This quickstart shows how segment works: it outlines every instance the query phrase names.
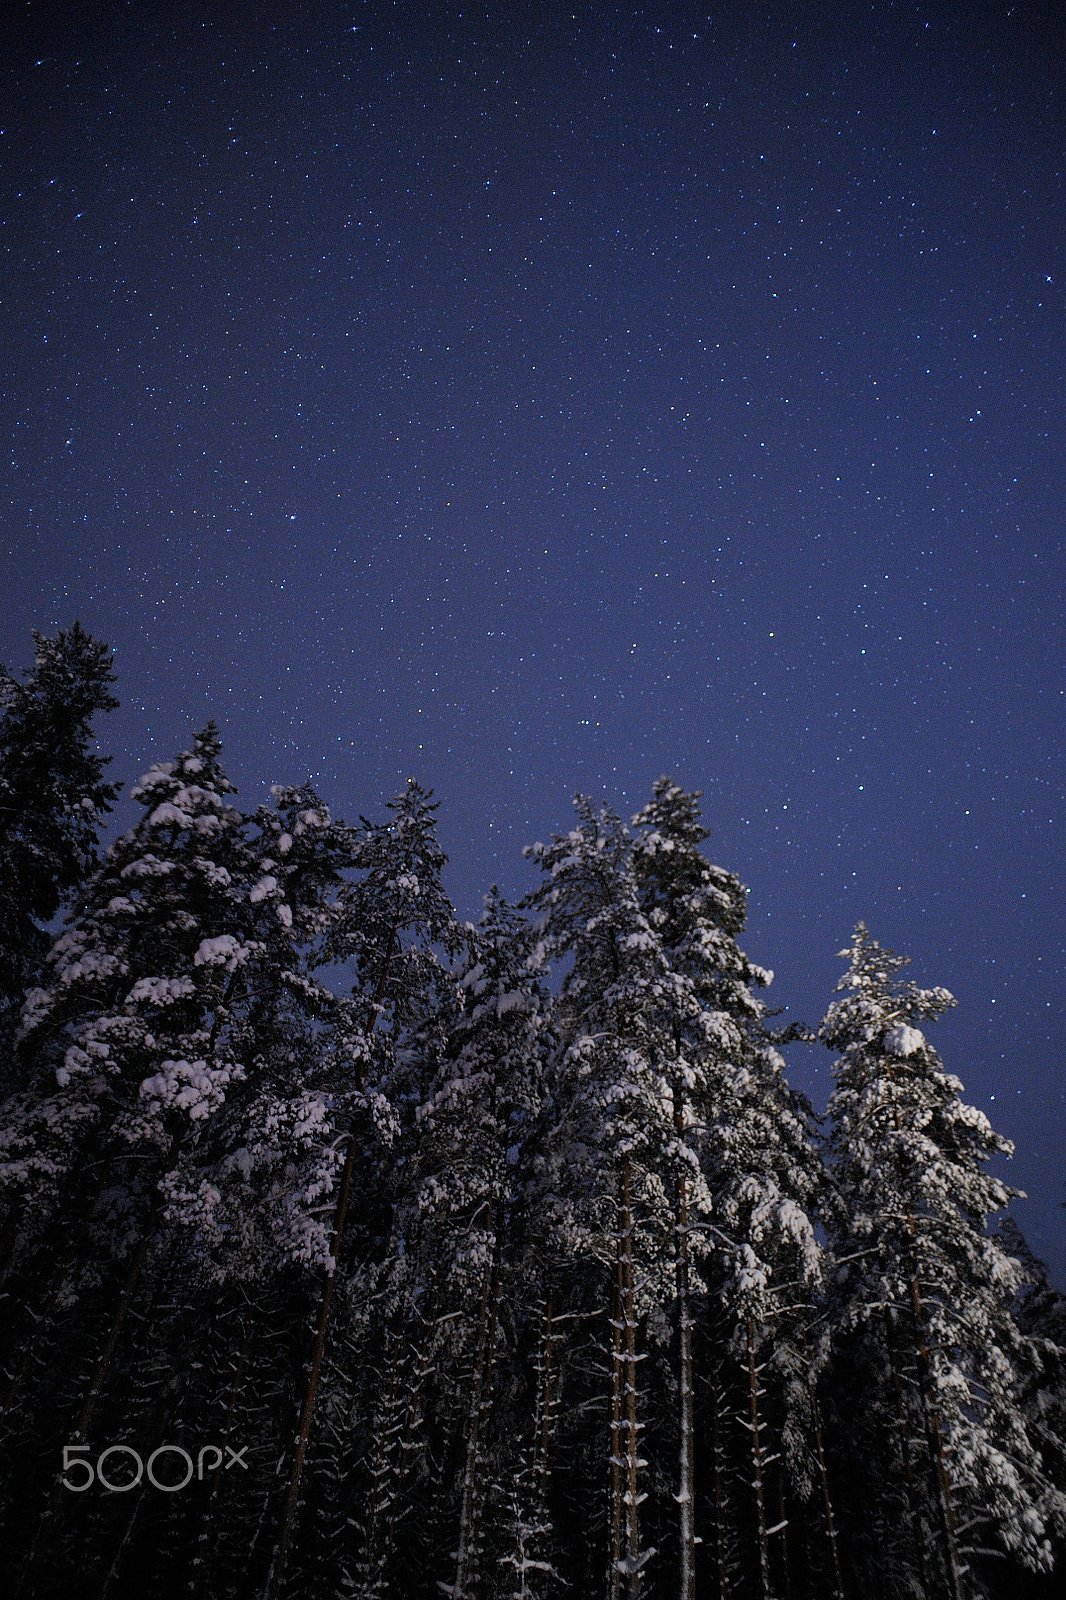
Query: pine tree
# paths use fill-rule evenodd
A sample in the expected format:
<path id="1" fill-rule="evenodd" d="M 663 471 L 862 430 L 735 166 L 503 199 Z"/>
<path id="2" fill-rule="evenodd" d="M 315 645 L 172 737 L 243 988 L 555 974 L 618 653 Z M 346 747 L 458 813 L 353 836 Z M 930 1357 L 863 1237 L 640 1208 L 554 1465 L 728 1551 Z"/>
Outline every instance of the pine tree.
<path id="1" fill-rule="evenodd" d="M 343 887 L 323 950 L 323 959 L 349 965 L 354 972 L 351 1018 L 339 1092 L 352 1095 L 367 1109 L 363 1125 L 349 1127 L 336 1181 L 329 1186 L 329 1238 L 286 1493 L 268 1587 L 270 1600 L 282 1594 L 297 1526 L 302 1480 L 311 1440 L 341 1258 L 360 1260 L 346 1234 L 353 1187 L 360 1189 L 364 1248 L 368 1222 L 388 1204 L 389 1171 L 380 1165 L 378 1141 L 361 1137 L 368 1124 L 372 1127 L 375 1107 L 387 1107 L 390 1140 L 395 1131 L 394 1171 L 403 1167 L 410 1153 L 407 1135 L 426 1090 L 432 1068 L 427 1068 L 453 1007 L 454 982 L 437 951 L 455 952 L 464 940 L 440 880 L 446 859 L 436 839 L 434 805 L 430 794 L 412 779 L 390 806 L 386 824 L 364 822 L 352 856 L 356 875 Z M 383 1245 L 389 1230 L 385 1223 L 376 1242 Z"/>
<path id="2" fill-rule="evenodd" d="M 518 1273 L 524 1229 L 524 1187 L 529 1175 L 529 1142 L 541 1107 L 546 1001 L 538 976 L 529 969 L 529 929 L 494 889 L 486 898 L 481 924 L 468 930 L 471 946 L 455 970 L 463 1003 L 426 1101 L 417 1111 L 416 1177 L 408 1236 L 428 1258 L 418 1269 L 424 1277 L 431 1259 L 444 1273 L 451 1303 L 458 1308 L 478 1307 L 476 1323 L 470 1330 L 472 1365 L 453 1580 L 440 1590 L 464 1600 L 477 1592 L 484 1537 L 482 1527 L 491 1459 L 494 1479 L 511 1476 L 518 1468 L 506 1429 L 494 1414 L 494 1372 L 502 1352 L 501 1299 L 506 1299 L 510 1328 L 529 1306 L 529 1284 Z M 494 1446 L 501 1446 L 509 1459 L 491 1458 Z"/>
<path id="3" fill-rule="evenodd" d="M 749 1436 L 762 1591 L 771 1589 L 765 1457 L 779 1454 L 765 1446 L 762 1371 L 768 1366 L 773 1375 L 773 1404 L 779 1449 L 784 1450 L 793 1492 L 805 1500 L 811 1489 L 808 1437 L 813 1438 L 807 1363 L 802 1347 L 806 1308 L 821 1275 L 820 1257 L 811 1220 L 824 1178 L 812 1137 L 810 1107 L 787 1084 L 783 1061 L 763 1023 L 765 1007 L 755 991 L 771 982 L 773 974 L 751 963 L 735 942 L 746 921 L 746 891 L 735 876 L 710 863 L 699 848 L 710 834 L 700 819 L 699 798 L 665 777 L 656 782 L 652 802 L 632 819 L 637 830 L 635 869 L 645 915 L 659 936 L 673 980 L 669 1023 L 675 1046 L 670 1081 L 680 1156 L 677 1183 L 681 1439 L 681 1597 L 690 1600 L 695 1584 L 695 1530 L 688 1508 L 694 1500 L 692 1359 L 687 1304 L 694 1285 L 705 1296 L 712 1281 L 725 1313 L 726 1333 L 743 1365 L 746 1403 L 742 1426 Z"/>
<path id="4" fill-rule="evenodd" d="M 638 1325 L 651 1306 L 669 1297 L 673 1287 L 669 1250 L 676 1224 L 670 1193 L 678 1167 L 674 1111 L 669 1085 L 677 1051 L 669 1022 L 675 986 L 658 935 L 641 909 L 628 830 L 606 807 L 597 814 L 588 799 L 577 797 L 578 828 L 528 852 L 548 876 L 529 902 L 541 912 L 538 929 L 544 959 L 573 959 L 562 985 L 555 1015 L 561 1046 L 542 1179 L 543 1197 L 563 1248 L 609 1272 L 602 1288 L 610 1333 L 610 1552 L 608 1568 L 610 1594 L 638 1600 L 654 1549 L 643 1547 L 640 1530 L 641 1480 Z"/>
<path id="5" fill-rule="evenodd" d="M 861 922 L 845 955 L 850 965 L 822 1024 L 821 1037 L 837 1053 L 829 1160 L 848 1218 L 838 1240 L 838 1336 L 863 1331 L 870 1346 L 884 1343 L 913 1385 L 918 1421 L 914 1423 L 905 1390 L 898 1406 L 900 1425 L 923 1461 L 915 1500 L 921 1517 L 937 1534 L 942 1581 L 953 1600 L 971 1592 L 968 1556 L 988 1540 L 1032 1569 L 1047 1569 L 1051 1561 L 1049 1530 L 1062 1512 L 1024 1423 L 1019 1390 L 1026 1343 L 1010 1312 L 1021 1269 L 986 1228 L 986 1220 L 1018 1193 L 984 1170 L 991 1156 L 1012 1151 L 979 1111 L 961 1101 L 962 1083 L 947 1072 L 918 1025 L 942 1015 L 955 1001 L 944 988 L 924 990 L 898 976 L 906 961 L 878 945 Z M 884 1364 L 871 1360 L 867 1378 L 876 1378 Z M 894 1409 L 887 1394 L 880 1404 L 885 1417 Z"/>
<path id="6" fill-rule="evenodd" d="M 109 689 L 115 678 L 109 649 L 75 624 L 52 639 L 34 631 L 35 661 L 23 684 L 0 666 L 0 1048 L 9 1044 L 25 993 L 40 980 L 43 962 L 51 941 L 47 928 L 66 900 L 96 866 L 98 826 L 115 801 L 117 785 L 103 781 L 107 760 L 94 752 L 92 726 L 95 715 L 118 707 Z"/>
<path id="7" fill-rule="evenodd" d="M 32 992 L 24 1005 L 22 1049 L 28 1085 L 4 1106 L 4 1155 L 0 1176 L 12 1219 L 16 1246 L 7 1286 L 28 1315 L 15 1323 L 15 1363 L 7 1403 L 10 1421 L 31 1429 L 40 1448 L 59 1431 L 66 1443 L 82 1443 L 110 1387 L 130 1316 L 154 1263 L 171 1249 L 170 1212 L 177 1206 L 198 1208 L 206 1224 L 218 1192 L 196 1176 L 195 1150 L 247 1069 L 245 1027 L 252 986 L 251 971 L 264 949 L 256 934 L 251 891 L 260 875 L 244 838 L 244 817 L 227 801 L 232 787 L 220 768 L 218 735 L 210 726 L 176 762 L 155 765 L 132 792 L 145 811 L 139 824 L 114 844 L 48 956 L 50 985 Z M 27 1357 L 39 1368 L 41 1345 L 50 1346 L 54 1383 L 26 1386 Z"/>

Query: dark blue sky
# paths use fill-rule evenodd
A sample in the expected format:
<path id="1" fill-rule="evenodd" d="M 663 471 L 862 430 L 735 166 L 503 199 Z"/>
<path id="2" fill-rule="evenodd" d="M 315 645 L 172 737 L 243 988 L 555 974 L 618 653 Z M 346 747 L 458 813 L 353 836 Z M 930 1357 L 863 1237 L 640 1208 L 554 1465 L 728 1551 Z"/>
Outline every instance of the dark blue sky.
<path id="1" fill-rule="evenodd" d="M 340 815 L 374 814 L 411 772 L 436 788 L 453 895 L 470 916 L 491 879 L 515 895 L 533 884 L 520 845 L 566 826 L 575 788 L 633 812 L 663 770 L 705 793 L 713 856 L 751 885 L 748 952 L 778 973 L 771 995 L 793 1015 L 818 1021 L 857 917 L 961 1002 L 935 1038 L 972 1098 L 1019 1147 L 1009 1175 L 1034 1195 L 1017 1217 L 1066 1281 L 1063 843 L 1063 627 L 1066 65 L 1061 6 L 981 4 L 762 5 L 324 4 L 25 7 L 10 28 L 0 141 L 4 480 L 0 660 L 25 665 L 29 630 L 82 623 L 115 646 L 123 706 L 104 734 L 127 781 L 214 716 L 245 802 L 309 773 Z M 794 1077 L 824 1103 L 827 1058 L 794 1049 Z"/>

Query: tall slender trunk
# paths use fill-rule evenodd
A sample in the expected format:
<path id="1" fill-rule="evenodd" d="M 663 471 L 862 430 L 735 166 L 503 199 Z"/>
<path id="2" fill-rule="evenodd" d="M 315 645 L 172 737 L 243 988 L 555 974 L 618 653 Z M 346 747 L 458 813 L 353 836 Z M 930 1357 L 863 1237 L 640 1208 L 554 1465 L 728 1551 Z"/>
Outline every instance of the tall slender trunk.
<path id="1" fill-rule="evenodd" d="M 550 1288 L 546 1296 L 541 1379 L 539 1444 L 537 1464 L 538 1498 L 546 1505 L 549 1474 L 549 1450 L 553 1418 L 553 1304 Z"/>
<path id="2" fill-rule="evenodd" d="M 688 1200 L 686 1179 L 682 1176 L 678 1181 L 678 1220 L 677 1284 L 679 1308 L 679 1406 L 680 1410 L 679 1489 L 678 1495 L 680 1547 L 679 1600 L 695 1600 L 695 1560 L 693 1406 L 692 1319 L 691 1313 L 688 1235 Z"/>
<path id="3" fill-rule="evenodd" d="M 939 1413 L 933 1392 L 931 1360 L 926 1340 L 924 1318 L 918 1278 L 915 1274 L 910 1283 L 911 1306 L 916 1332 L 915 1355 L 932 1471 L 935 1497 L 938 1508 L 944 1544 L 945 1564 L 951 1600 L 966 1600 L 966 1586 L 958 1549 L 956 1522 Z"/>
<path id="4" fill-rule="evenodd" d="M 779 1532 L 781 1537 L 781 1557 L 784 1600 L 792 1600 L 791 1572 L 788 1539 L 788 1522 L 785 1505 L 784 1470 L 783 1463 L 779 1463 L 777 1470 L 778 1525 L 775 1531 Z"/>
<path id="5" fill-rule="evenodd" d="M 296 1519 L 302 1475 L 309 1445 L 330 1317 L 335 1279 L 354 1169 L 356 1146 L 354 1136 L 350 1133 L 338 1194 L 330 1252 L 332 1265 L 327 1268 L 322 1290 L 296 1438 L 296 1444 L 279 1536 L 265 1589 L 265 1600 L 276 1600 L 281 1592 Z M 399 924 L 394 922 L 391 928 L 381 972 L 368 1018 L 367 1035 L 373 1033 L 379 1016 Z M 359 1071 L 356 1084 L 360 1092 L 365 1086 L 365 1076 Z"/>
<path id="6" fill-rule="evenodd" d="M 753 1319 L 749 1316 L 746 1320 L 746 1345 L 749 1388 L 749 1408 L 753 1475 L 752 1484 L 756 1507 L 758 1552 L 762 1600 L 772 1600 L 768 1535 L 764 1490 L 764 1462 L 760 1435 L 764 1425 L 760 1422 L 758 1401 L 760 1396 Z"/>
<path id="7" fill-rule="evenodd" d="M 616 1245 L 616 1269 L 612 1295 L 612 1370 L 610 1466 L 610 1546 L 609 1589 L 610 1600 L 618 1600 L 621 1590 L 623 1534 L 623 1487 L 622 1420 L 624 1377 L 623 1356 L 623 1268 L 621 1240 L 620 1235 Z"/>
<path id="8" fill-rule="evenodd" d="M 927 1600 L 931 1592 L 929 1571 L 911 1452 L 909 1432 L 906 1419 L 902 1387 L 896 1352 L 892 1342 L 891 1328 L 886 1328 L 886 1334 L 891 1376 L 893 1387 L 898 1432 L 908 1508 L 919 1567 L 919 1574 L 922 1591 Z"/>
<path id="9" fill-rule="evenodd" d="M 712 1453 L 716 1522 L 716 1552 L 718 1571 L 720 1600 L 729 1600 L 730 1594 L 729 1569 L 726 1536 L 726 1507 L 724 1449 L 721 1434 L 721 1401 L 717 1373 L 712 1373 L 709 1380 L 712 1409 Z"/>
<path id="10" fill-rule="evenodd" d="M 637 1418 L 637 1365 L 633 1246 L 633 1222 L 630 1161 L 627 1154 L 623 1159 L 621 1216 L 623 1317 L 625 1351 L 624 1366 L 624 1416 L 622 1424 L 626 1437 L 625 1476 L 626 1481 L 624 1526 L 625 1530 L 623 1562 L 626 1582 L 626 1600 L 640 1600 L 642 1589 L 642 1571 L 654 1550 L 641 1551 L 640 1542 L 639 1507 L 645 1496 L 639 1492 L 639 1468 L 644 1464 L 639 1457 L 639 1424 Z"/>
<path id="11" fill-rule="evenodd" d="M 483 1458 L 483 1433 L 490 1404 L 490 1393 L 495 1357 L 496 1332 L 499 1306 L 500 1239 L 498 1231 L 495 1236 L 491 1261 L 486 1265 L 480 1301 L 478 1331 L 465 1464 L 455 1578 L 451 1587 L 442 1590 L 457 1600 L 470 1600 L 477 1583 L 482 1501 L 481 1485 Z M 492 1208 L 490 1203 L 490 1229 L 492 1225 Z"/>
<path id="12" fill-rule="evenodd" d="M 690 1299 L 689 1221 L 687 1181 L 682 1171 L 677 1178 L 676 1241 L 679 1354 L 679 1485 L 677 1497 L 679 1508 L 679 1600 L 695 1600 L 695 1560 L 693 1422 L 692 1322 Z M 680 1143 L 683 1130 L 682 1103 L 675 1088 L 674 1097 L 674 1127 Z"/>

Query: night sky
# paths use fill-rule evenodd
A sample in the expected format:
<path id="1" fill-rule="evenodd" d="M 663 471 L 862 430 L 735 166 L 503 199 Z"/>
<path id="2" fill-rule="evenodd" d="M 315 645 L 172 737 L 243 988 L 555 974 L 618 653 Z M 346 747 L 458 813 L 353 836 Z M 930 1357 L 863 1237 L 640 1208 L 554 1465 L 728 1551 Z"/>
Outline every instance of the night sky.
<path id="1" fill-rule="evenodd" d="M 857 918 L 960 1002 L 932 1036 L 972 1099 L 1019 1148 L 1005 1175 L 1032 1193 L 1017 1219 L 1066 1282 L 1063 612 L 1066 222 L 1066 46 L 1060 5 L 1020 4 L 426 4 L 193 4 L 11 7 L 7 13 L 0 147 L 3 505 L 0 661 L 29 664 L 29 630 L 84 625 L 115 647 L 122 708 L 101 731 L 127 784 L 213 716 L 244 803 L 309 775 L 340 816 L 375 815 L 410 773 L 436 789 L 453 898 L 472 917 L 490 881 L 516 896 L 536 881 L 520 846 L 568 827 L 575 789 L 632 814 L 663 771 L 704 792 L 712 856 L 751 886 L 747 952 L 778 973 L 769 998 L 816 1024 L 842 967 L 836 957 Z M 828 1055 L 792 1046 L 793 1079 L 825 1105 Z"/>

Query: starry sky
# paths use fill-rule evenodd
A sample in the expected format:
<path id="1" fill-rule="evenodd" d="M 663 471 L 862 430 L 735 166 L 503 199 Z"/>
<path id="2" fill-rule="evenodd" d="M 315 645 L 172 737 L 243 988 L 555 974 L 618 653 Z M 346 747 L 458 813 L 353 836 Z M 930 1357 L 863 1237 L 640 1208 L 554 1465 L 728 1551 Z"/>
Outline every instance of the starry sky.
<path id="1" fill-rule="evenodd" d="M 1 661 L 26 666 L 30 631 L 82 624 L 114 646 L 122 707 L 101 732 L 127 784 L 213 716 L 244 802 L 309 775 L 340 816 L 375 815 L 410 773 L 435 788 L 453 898 L 472 917 L 490 881 L 516 896 L 534 884 L 520 846 L 568 827 L 575 789 L 632 814 L 663 771 L 704 792 L 712 856 L 751 886 L 747 951 L 777 974 L 770 996 L 787 1017 L 819 1021 L 856 919 L 960 1000 L 934 1036 L 948 1066 L 1019 1151 L 1003 1174 L 1030 1192 L 1017 1220 L 1066 1283 L 1066 921 L 1063 909 L 1063 633 L 1066 53 L 1061 6 L 1037 3 L 586 3 L 104 4 L 10 7 L 0 89 Z M 829 1076 L 825 1051 L 790 1047 L 793 1079 L 824 1106 Z"/>

